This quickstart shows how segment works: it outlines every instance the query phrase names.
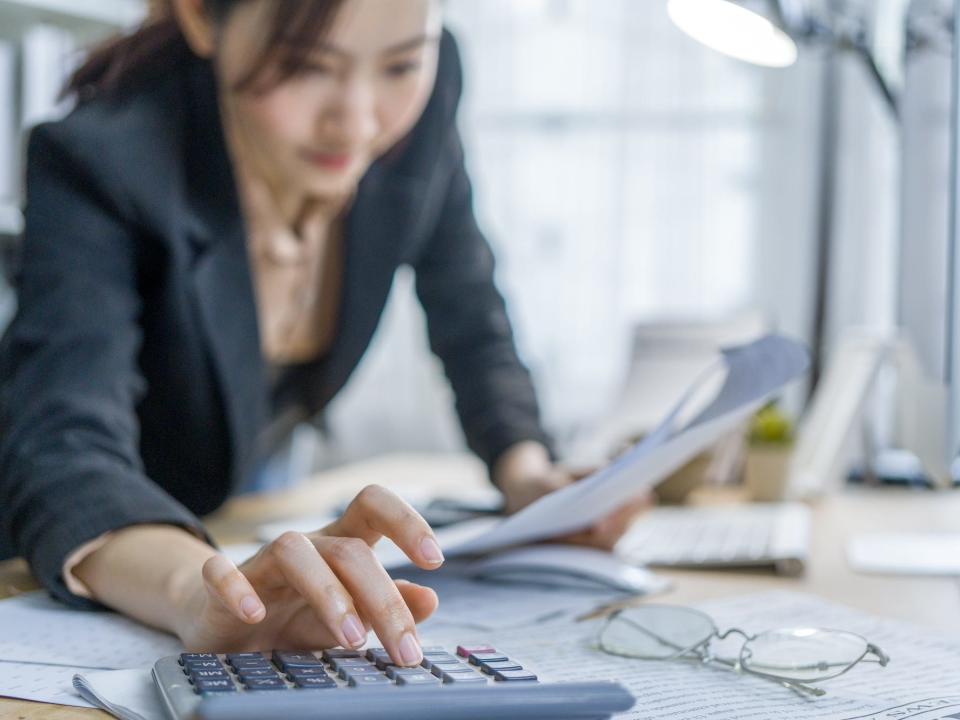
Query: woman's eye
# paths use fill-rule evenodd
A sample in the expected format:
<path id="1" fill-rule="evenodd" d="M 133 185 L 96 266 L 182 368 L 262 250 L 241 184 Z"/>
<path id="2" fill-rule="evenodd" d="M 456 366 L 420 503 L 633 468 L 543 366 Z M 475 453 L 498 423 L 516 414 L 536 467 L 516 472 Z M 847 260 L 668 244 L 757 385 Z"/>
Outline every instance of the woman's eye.
<path id="1" fill-rule="evenodd" d="M 329 65 L 318 63 L 307 62 L 301 66 L 300 71 L 303 74 L 327 75 L 331 73 L 332 69 Z"/>
<path id="2" fill-rule="evenodd" d="M 405 76 L 414 72 L 420 68 L 420 63 L 411 61 L 411 62 L 398 63 L 390 65 L 386 68 L 386 72 L 390 77 L 397 78 Z"/>

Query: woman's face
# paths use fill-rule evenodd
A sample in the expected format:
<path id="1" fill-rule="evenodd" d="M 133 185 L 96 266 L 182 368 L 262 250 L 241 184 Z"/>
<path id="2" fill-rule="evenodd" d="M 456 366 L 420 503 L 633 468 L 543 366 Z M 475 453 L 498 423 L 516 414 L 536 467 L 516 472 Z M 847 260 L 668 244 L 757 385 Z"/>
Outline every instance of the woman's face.
<path id="1" fill-rule="evenodd" d="M 324 197 L 350 194 L 370 164 L 409 132 L 422 114 L 435 82 L 441 24 L 438 0 L 345 0 L 326 37 L 320 38 L 303 71 L 270 89 L 235 89 L 236 83 L 250 72 L 250 58 L 258 55 L 271 0 L 254 0 L 242 4 L 229 16 L 220 33 L 216 60 L 222 88 L 222 103 L 235 142 L 239 142 L 251 167 L 280 192 Z"/>

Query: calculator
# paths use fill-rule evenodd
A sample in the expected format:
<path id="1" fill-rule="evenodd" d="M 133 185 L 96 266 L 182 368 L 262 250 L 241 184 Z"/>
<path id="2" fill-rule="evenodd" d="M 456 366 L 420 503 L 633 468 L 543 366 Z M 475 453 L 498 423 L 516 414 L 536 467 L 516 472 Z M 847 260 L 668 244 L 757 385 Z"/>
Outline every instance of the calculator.
<path id="1" fill-rule="evenodd" d="M 636 699 L 621 685 L 613 681 L 542 683 L 536 674 L 492 646 L 471 644 L 450 652 L 441 647 L 423 647 L 423 660 L 419 667 L 403 667 L 393 664 L 383 647 L 359 651 L 332 649 L 320 652 L 275 650 L 269 653 L 187 653 L 158 660 L 151 673 L 169 720 L 321 720 L 427 719 L 446 720 L 498 720 L 517 717 L 527 720 L 602 720 L 632 707 Z"/>

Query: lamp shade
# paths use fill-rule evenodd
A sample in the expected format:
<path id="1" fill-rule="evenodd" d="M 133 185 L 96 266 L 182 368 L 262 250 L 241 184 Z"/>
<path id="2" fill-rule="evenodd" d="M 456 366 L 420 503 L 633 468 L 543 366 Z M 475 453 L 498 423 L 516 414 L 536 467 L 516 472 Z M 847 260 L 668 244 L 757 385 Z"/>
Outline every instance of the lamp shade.
<path id="1" fill-rule="evenodd" d="M 771 19 L 765 16 L 758 9 L 751 9 L 747 3 L 739 3 L 728 0 L 668 0 L 668 14 L 675 25 L 688 35 L 704 45 L 731 57 L 754 64 L 769 67 L 785 67 L 793 64 L 797 59 L 798 51 L 794 40 Z"/>

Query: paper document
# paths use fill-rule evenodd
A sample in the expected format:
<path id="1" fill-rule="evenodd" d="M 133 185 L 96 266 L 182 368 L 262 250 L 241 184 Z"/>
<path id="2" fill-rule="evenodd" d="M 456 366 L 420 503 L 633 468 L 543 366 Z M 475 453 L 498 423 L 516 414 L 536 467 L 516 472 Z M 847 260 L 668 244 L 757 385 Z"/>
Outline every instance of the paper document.
<path id="1" fill-rule="evenodd" d="M 0 696 L 25 700 L 83 707 L 93 707 L 90 703 L 78 696 L 71 685 L 72 679 L 76 673 L 89 672 L 84 668 L 78 667 L 34 664 L 0 661 Z"/>
<path id="2" fill-rule="evenodd" d="M 503 547 L 565 535 L 587 527 L 649 489 L 746 420 L 789 382 L 800 377 L 809 365 L 808 353 L 800 344 L 780 336 L 770 335 L 747 345 L 724 350 L 716 363 L 688 390 L 675 407 L 651 434 L 608 466 L 579 482 L 545 496 L 518 513 L 484 529 L 473 538 L 450 543 L 440 537 L 446 556 L 489 552 Z M 684 426 L 679 422 L 701 389 L 723 377 L 722 385 L 711 403 Z"/>
<path id="3" fill-rule="evenodd" d="M 182 652 L 182 646 L 175 637 L 146 627 L 132 620 L 111 612 L 77 611 L 55 601 L 42 592 L 35 592 L 0 601 L 0 696 L 75 706 L 90 707 L 90 703 L 78 695 L 71 683 L 73 675 L 110 670 L 150 667 L 159 657 Z"/>
<path id="4" fill-rule="evenodd" d="M 642 441 L 607 466 L 589 477 L 546 496 L 509 518 L 484 517 L 440 529 L 435 533 L 446 557 L 487 553 L 503 548 L 565 535 L 585 528 L 656 485 L 670 474 L 744 422 L 787 384 L 804 373 L 809 363 L 808 354 L 801 344 L 780 336 L 768 335 L 752 343 L 725 350 L 685 393 L 663 421 Z M 311 531 L 324 524 L 329 519 L 308 518 L 265 525 L 258 534 L 261 540 L 270 541 L 287 529 Z M 408 566 L 409 560 L 392 541 L 383 538 L 375 547 L 376 556 L 387 569 Z M 701 410 L 700 397 L 712 390 L 712 399 Z"/>
<path id="5" fill-rule="evenodd" d="M 100 669 L 136 668 L 151 664 L 160 656 L 180 652 L 181 645 L 174 636 L 154 630 L 126 617 L 110 612 L 77 611 L 55 601 L 42 592 L 34 592 L 0 601 L 0 659 L 6 662 L 30 663 Z"/>
<path id="6" fill-rule="evenodd" d="M 126 670 L 104 671 L 74 675 L 72 682 L 73 687 L 79 695 L 95 706 L 103 709 L 122 720 L 165 720 L 165 714 L 162 709 L 150 672 L 147 668 Z"/>

